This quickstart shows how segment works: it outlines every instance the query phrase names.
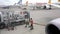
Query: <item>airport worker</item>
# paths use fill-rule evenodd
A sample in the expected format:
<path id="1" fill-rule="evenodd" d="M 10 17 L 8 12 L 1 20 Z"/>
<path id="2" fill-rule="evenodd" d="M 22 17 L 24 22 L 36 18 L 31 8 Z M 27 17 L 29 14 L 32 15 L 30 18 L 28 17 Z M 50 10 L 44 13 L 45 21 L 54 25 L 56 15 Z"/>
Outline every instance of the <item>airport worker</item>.
<path id="1" fill-rule="evenodd" d="M 30 20 L 30 30 L 33 30 L 33 21 L 31 17 Z"/>
<path id="2" fill-rule="evenodd" d="M 25 22 L 26 26 L 25 27 L 29 26 L 29 19 L 27 18 L 26 17 Z"/>

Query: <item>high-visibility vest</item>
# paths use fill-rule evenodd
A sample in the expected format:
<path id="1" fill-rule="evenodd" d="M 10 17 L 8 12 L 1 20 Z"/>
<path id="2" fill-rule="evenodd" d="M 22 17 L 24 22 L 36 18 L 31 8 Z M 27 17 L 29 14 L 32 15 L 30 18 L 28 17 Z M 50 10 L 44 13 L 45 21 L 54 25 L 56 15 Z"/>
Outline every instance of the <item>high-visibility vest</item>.
<path id="1" fill-rule="evenodd" d="M 30 20 L 30 22 L 33 26 L 33 20 Z"/>

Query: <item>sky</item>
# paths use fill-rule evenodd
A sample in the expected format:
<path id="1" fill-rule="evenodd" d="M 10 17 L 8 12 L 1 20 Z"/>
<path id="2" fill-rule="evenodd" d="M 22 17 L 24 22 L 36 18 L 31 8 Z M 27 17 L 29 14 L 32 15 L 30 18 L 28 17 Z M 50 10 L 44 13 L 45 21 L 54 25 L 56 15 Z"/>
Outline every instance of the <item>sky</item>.
<path id="1" fill-rule="evenodd" d="M 18 2 L 20 0 L 0 0 L 0 5 L 12 5 Z M 39 2 L 46 3 L 49 1 L 47 0 L 22 0 L 22 4 L 23 4 L 27 3 L 25 2 L 28 1 L 28 3 L 34 3 L 38 2 L 39 4 Z M 57 0 L 52 0 L 52 3 L 57 3 Z"/>
<path id="2" fill-rule="evenodd" d="M 13 4 L 18 2 L 20 0 L 0 0 L 0 5 L 13 5 Z"/>

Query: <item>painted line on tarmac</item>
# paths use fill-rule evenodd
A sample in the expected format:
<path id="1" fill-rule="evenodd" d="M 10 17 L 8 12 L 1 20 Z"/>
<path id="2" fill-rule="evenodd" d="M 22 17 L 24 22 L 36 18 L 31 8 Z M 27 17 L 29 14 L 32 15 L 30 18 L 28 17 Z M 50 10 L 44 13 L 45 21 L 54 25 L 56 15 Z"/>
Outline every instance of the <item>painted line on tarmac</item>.
<path id="1" fill-rule="evenodd" d="M 45 26 L 47 25 L 35 23 L 33 24 L 44 26 Z"/>

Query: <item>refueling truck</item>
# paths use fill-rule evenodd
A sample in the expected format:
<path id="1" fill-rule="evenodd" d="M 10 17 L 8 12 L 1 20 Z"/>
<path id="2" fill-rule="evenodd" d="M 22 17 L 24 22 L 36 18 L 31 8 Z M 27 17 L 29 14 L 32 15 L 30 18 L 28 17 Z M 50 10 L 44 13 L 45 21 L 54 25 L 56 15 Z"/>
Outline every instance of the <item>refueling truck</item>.
<path id="1" fill-rule="evenodd" d="M 25 12 L 15 11 L 0 11 L 0 29 L 2 29 L 6 27 L 8 23 L 10 23 L 16 25 L 25 24 L 25 16 Z M 29 12 L 26 13 L 28 15 L 27 13 Z"/>

